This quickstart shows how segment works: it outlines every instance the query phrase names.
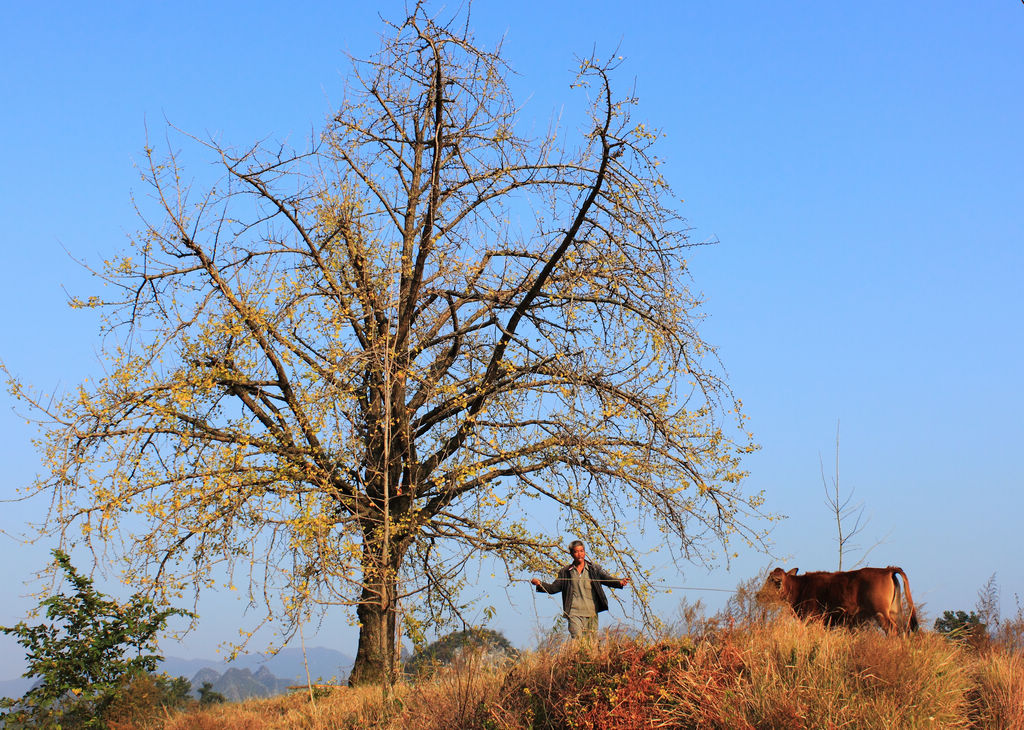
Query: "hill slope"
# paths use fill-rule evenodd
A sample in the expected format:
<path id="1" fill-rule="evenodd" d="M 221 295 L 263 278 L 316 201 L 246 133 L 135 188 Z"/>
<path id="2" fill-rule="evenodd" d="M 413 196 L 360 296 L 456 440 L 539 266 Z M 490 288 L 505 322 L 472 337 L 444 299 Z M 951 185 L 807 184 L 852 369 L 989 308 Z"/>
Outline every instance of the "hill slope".
<path id="1" fill-rule="evenodd" d="M 518 662 L 491 666 L 479 655 L 464 656 L 430 678 L 411 684 L 398 684 L 387 694 L 380 687 L 338 688 L 326 694 L 301 692 L 170 717 L 163 726 L 171 730 L 234 728 L 376 728 L 380 730 L 452 730 L 460 728 L 592 728 L 705 727 L 709 728 L 926 727 L 1024 728 L 1024 657 L 1002 649 L 979 652 L 934 633 L 887 637 L 876 630 L 834 630 L 785 618 L 766 623 L 713 628 L 696 637 L 684 636 L 653 642 L 638 638 L 606 635 L 598 646 L 568 643 L 553 650 L 524 654 Z"/>

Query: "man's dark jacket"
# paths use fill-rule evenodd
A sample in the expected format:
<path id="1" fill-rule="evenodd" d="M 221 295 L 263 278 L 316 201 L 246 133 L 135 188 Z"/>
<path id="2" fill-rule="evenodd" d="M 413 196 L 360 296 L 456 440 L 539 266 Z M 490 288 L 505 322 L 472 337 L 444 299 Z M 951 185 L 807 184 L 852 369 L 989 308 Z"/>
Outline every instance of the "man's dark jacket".
<path id="1" fill-rule="evenodd" d="M 603 589 L 604 583 L 615 589 L 621 588 L 621 581 L 608 573 L 599 566 L 585 560 L 585 566 L 590 578 L 592 594 L 595 607 L 597 613 L 608 611 L 608 601 Z M 562 593 L 563 613 L 570 616 L 572 597 L 570 571 L 576 568 L 571 564 L 560 569 L 554 583 L 541 582 L 536 591 L 551 594 Z"/>

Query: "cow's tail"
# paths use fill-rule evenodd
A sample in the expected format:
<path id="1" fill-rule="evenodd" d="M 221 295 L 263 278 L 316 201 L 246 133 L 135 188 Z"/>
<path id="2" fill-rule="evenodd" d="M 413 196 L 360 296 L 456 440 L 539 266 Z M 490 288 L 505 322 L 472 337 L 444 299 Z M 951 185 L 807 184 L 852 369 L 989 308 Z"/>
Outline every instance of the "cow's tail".
<path id="1" fill-rule="evenodd" d="M 893 572 L 893 581 L 895 585 L 896 596 L 896 600 L 899 601 L 899 594 L 900 588 L 895 576 L 899 574 L 902 578 L 906 595 L 907 601 L 910 611 L 908 626 L 908 631 L 918 631 L 919 625 L 909 586 L 909 582 L 905 572 L 899 567 L 893 566 L 889 566 L 889 570 Z"/>

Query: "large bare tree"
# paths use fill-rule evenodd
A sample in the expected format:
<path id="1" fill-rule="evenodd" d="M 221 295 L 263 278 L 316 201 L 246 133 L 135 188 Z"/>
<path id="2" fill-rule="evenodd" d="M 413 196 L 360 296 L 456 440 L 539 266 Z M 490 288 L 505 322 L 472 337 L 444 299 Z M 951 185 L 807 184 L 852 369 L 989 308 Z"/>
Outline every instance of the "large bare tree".
<path id="1" fill-rule="evenodd" d="M 563 528 L 586 535 L 592 551 L 634 576 L 641 567 L 630 541 L 638 526 L 660 529 L 684 558 L 703 560 L 735 534 L 757 540 L 760 496 L 743 493 L 740 457 L 754 447 L 714 352 L 699 335 L 700 303 L 688 287 L 686 228 L 650 148 L 658 135 L 630 117 L 635 100 L 611 92 L 615 61 L 582 60 L 574 86 L 589 99 L 590 113 L 575 142 L 564 128 L 530 139 L 507 87 L 504 60 L 417 8 L 369 60 L 354 61 L 345 102 L 305 152 L 263 144 L 240 150 L 193 138 L 213 154 L 224 174 L 210 187 L 189 183 L 172 148 L 162 154 L 147 146 L 144 174 L 151 197 L 139 205 L 144 224 L 130 249 L 96 272 L 117 295 L 76 301 L 105 312 L 104 377 L 54 401 L 38 399 L 13 379 L 13 391 L 42 411 L 46 470 L 33 487 L 53 498 L 47 532 L 121 552 L 129 581 L 166 595 L 211 585 L 224 572 L 248 587 L 250 599 L 291 630 L 330 605 L 355 606 L 360 628 L 353 683 L 384 680 L 394 667 L 399 602 L 411 595 L 427 610 L 458 607 L 454 587 L 467 558 L 490 553 L 512 574 L 551 565 L 562 539 L 530 516 L 543 501 L 557 509 Z"/>

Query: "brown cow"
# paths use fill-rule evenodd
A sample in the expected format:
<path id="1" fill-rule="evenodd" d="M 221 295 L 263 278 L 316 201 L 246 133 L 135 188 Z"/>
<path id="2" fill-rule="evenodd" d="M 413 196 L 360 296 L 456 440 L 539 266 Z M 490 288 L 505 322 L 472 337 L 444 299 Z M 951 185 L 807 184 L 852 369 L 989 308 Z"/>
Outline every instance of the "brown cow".
<path id="1" fill-rule="evenodd" d="M 763 589 L 768 594 L 774 593 L 793 608 L 796 614 L 802 618 L 821 618 L 826 625 L 856 625 L 876 620 L 887 634 L 893 631 L 904 630 L 895 620 L 900 614 L 900 587 L 896 577 L 897 572 L 902 577 L 910 610 L 908 629 L 916 632 L 918 624 L 906 574 L 900 567 L 890 566 L 885 568 L 862 568 L 857 570 L 840 572 L 814 572 L 798 575 L 796 567 L 788 572 L 778 567 L 771 571 Z"/>

